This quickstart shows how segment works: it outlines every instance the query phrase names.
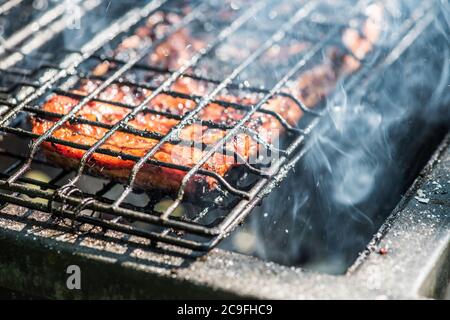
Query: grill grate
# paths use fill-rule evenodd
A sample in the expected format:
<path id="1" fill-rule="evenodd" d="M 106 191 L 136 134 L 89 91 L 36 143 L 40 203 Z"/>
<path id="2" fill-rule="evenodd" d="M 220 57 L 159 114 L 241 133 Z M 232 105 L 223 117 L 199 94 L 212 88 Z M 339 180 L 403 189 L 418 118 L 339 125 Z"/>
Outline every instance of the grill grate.
<path id="1" fill-rule="evenodd" d="M 142 63 L 148 54 L 178 31 L 196 24 L 206 25 L 211 19 L 206 13 L 213 9 L 204 1 L 175 8 L 171 1 L 154 1 L 130 11 L 99 33 L 80 50 L 62 50 L 63 60 L 58 65 L 53 62 L 55 53 L 29 52 L 21 57 L 39 60 L 37 67 L 21 67 L 16 58 L 13 66 L 3 64 L 1 71 L 4 85 L 0 90 L 2 116 L 0 120 L 0 130 L 7 135 L 3 139 L 10 143 L 31 144 L 21 152 L 13 152 L 13 147 L 0 149 L 0 155 L 7 164 L 0 176 L 0 198 L 5 202 L 53 213 L 55 218 L 100 227 L 102 231 L 113 230 L 126 234 L 200 251 L 211 249 L 239 224 L 262 199 L 276 187 L 291 166 L 307 151 L 302 147 L 307 136 L 318 123 L 324 106 L 311 110 L 294 96 L 283 91 L 287 83 L 304 70 L 319 63 L 326 49 L 333 47 L 348 55 L 353 54 L 337 40 L 351 19 L 365 19 L 361 12 L 371 1 L 361 0 L 347 12 L 346 23 L 329 24 L 315 17 L 322 2 L 300 2 L 295 6 L 296 12 L 278 25 L 254 27 L 251 22 L 253 17 L 264 12 L 271 12 L 284 3 L 260 2 L 242 5 L 242 9 L 231 13 L 222 7 L 217 11 L 228 17 L 214 24 L 221 28 L 200 52 L 194 54 L 179 70 L 171 70 Z M 268 165 L 252 165 L 233 152 L 245 164 L 235 173 L 224 177 L 202 167 L 214 153 L 226 151 L 226 142 L 240 132 L 245 132 L 270 152 L 278 152 L 281 156 Z M 307 42 L 311 44 L 287 69 L 268 89 L 239 85 L 241 76 L 253 68 L 267 51 L 286 40 Z M 135 187 L 136 175 L 145 163 L 187 172 L 176 197 L 164 210 L 157 210 L 156 205 L 166 195 L 156 192 L 147 192 L 148 202 L 145 206 L 133 204 L 127 200 L 130 196 L 143 197 Z M 156 12 L 183 14 L 177 23 L 170 25 L 164 34 L 126 61 L 108 55 L 103 48 L 106 44 L 116 42 L 130 35 L 129 28 L 135 28 Z M 232 37 L 249 29 L 263 39 L 256 49 L 242 61 L 236 64 L 223 80 L 202 75 L 194 70 L 221 46 L 225 46 Z M 89 159 L 94 153 L 108 155 L 135 162 L 128 184 L 122 184 L 95 177 L 89 177 L 85 170 Z M 38 154 L 42 142 L 50 142 L 86 151 L 76 172 L 58 169 Z M 157 144 L 141 158 L 101 147 L 116 131 L 158 140 Z M 159 148 L 166 143 L 181 144 L 204 150 L 206 155 L 192 168 L 152 159 Z M 89 125 L 107 129 L 106 135 L 93 145 L 84 145 L 54 138 L 52 134 L 66 122 Z M 286 142 L 280 147 L 268 143 L 245 125 L 254 114 L 267 114 L 277 119 L 286 130 Z M 92 100 L 129 109 L 129 113 L 114 126 L 78 117 L 76 113 Z M 197 145 L 191 141 L 176 138 L 178 130 L 190 124 L 194 119 L 204 126 L 225 131 L 223 138 L 211 145 Z M 134 117 L 143 111 L 179 121 L 166 135 L 137 129 L 127 124 Z M 137 105 L 101 99 L 100 94 L 112 84 L 126 85 L 133 88 L 149 90 L 153 92 Z M 161 94 L 193 101 L 197 106 L 184 116 L 145 108 L 149 103 Z M 244 113 L 244 117 L 232 125 L 197 119 L 197 115 L 212 102 L 226 108 L 238 109 Z M 264 105 L 277 95 L 289 99 L 305 113 L 299 127 L 292 125 L 277 112 L 265 109 Z M 196 174 L 215 178 L 219 186 L 216 190 L 195 200 L 195 206 L 186 200 L 185 187 Z M 374 56 L 365 57 L 359 72 L 340 80 L 355 86 L 374 68 L 382 65 L 392 48 L 376 48 Z M 59 114 L 46 111 L 38 107 L 53 93 L 79 100 L 68 114 Z M 180 77 L 192 78 L 213 88 L 207 95 L 186 94 L 169 88 Z M 43 135 L 33 134 L 27 121 L 31 116 L 57 119 L 52 128 Z M 414 12 L 402 32 L 396 36 L 399 41 L 422 19 L 431 11 L 430 3 L 426 2 Z M 253 105 L 226 101 L 218 97 L 225 90 L 237 92 L 239 96 L 258 96 L 258 102 Z M 87 95 L 74 94 L 69 88 L 83 79 L 99 81 L 100 85 Z M 113 63 L 117 67 L 111 75 L 103 76 L 93 75 L 89 66 L 105 62 Z M 41 181 L 26 175 L 34 166 L 42 166 L 54 174 L 50 181 Z M 294 34 L 293 30 L 307 24 L 314 25 L 316 30 L 327 30 L 319 36 Z M 127 76 L 143 73 L 164 79 L 156 84 Z M 79 185 L 86 179 L 95 180 L 99 188 L 91 191 Z M 9 49 L 4 61 L 23 49 Z M 186 212 L 181 217 L 176 215 L 176 210 L 182 206 Z M 118 194 L 112 190 L 123 188 Z M 144 227 L 136 222 L 145 223 Z"/>

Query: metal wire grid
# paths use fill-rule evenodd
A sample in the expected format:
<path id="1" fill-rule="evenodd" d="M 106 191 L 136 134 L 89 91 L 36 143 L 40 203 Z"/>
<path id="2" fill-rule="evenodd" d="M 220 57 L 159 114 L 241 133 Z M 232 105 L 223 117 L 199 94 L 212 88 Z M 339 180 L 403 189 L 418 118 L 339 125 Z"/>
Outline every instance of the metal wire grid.
<path id="1" fill-rule="evenodd" d="M 314 120 L 305 130 L 290 125 L 281 115 L 263 108 L 264 104 L 276 95 L 284 95 L 286 99 L 291 99 L 304 111 L 316 119 L 320 118 L 318 113 L 307 108 L 294 97 L 281 91 L 286 83 L 304 68 L 327 46 L 336 44 L 335 40 L 346 25 L 337 25 L 331 28 L 326 37 L 317 41 L 287 73 L 269 90 L 253 88 L 242 88 L 232 82 L 265 52 L 292 32 L 292 28 L 309 17 L 317 5 L 314 1 L 306 3 L 277 31 L 273 32 L 270 37 L 223 80 L 214 80 L 189 73 L 191 68 L 234 33 L 238 32 L 254 15 L 264 9 L 268 4 L 264 2 L 259 2 L 249 8 L 220 33 L 216 38 L 178 70 L 171 71 L 140 64 L 141 60 L 159 44 L 164 42 L 171 34 L 195 21 L 203 8 L 202 4 L 195 8 L 178 23 L 170 28 L 167 34 L 139 53 L 127 62 L 97 54 L 98 45 L 93 45 L 89 51 L 71 54 L 79 57 L 69 68 L 51 65 L 43 66 L 58 70 L 57 76 L 44 84 L 26 83 L 20 84 L 34 87 L 35 91 L 20 103 L 1 102 L 10 109 L 0 120 L 0 130 L 10 134 L 34 139 L 29 155 L 20 157 L 5 150 L 2 154 L 19 160 L 3 173 L 4 179 L 0 179 L 0 188 L 14 192 L 48 200 L 47 205 L 25 200 L 6 194 L 0 195 L 3 200 L 39 210 L 55 212 L 54 204 L 59 201 L 58 215 L 72 220 L 147 238 L 196 250 L 207 250 L 214 246 L 241 221 L 262 198 L 271 191 L 285 172 L 281 169 L 301 154 L 301 145 L 318 120 Z M 259 178 L 250 190 L 241 190 L 231 185 L 225 178 L 202 168 L 203 164 L 216 152 L 223 150 L 226 141 L 243 130 L 248 133 L 245 124 L 256 112 L 267 113 L 275 117 L 294 138 L 292 143 L 281 152 L 281 158 L 267 170 L 262 170 L 244 162 L 247 170 Z M 245 111 L 245 116 L 234 125 L 230 126 L 203 120 L 202 125 L 227 131 L 227 135 L 213 145 L 203 145 L 207 155 L 192 168 L 159 161 L 151 158 L 163 143 L 183 143 L 191 145 L 192 141 L 176 141 L 174 132 L 187 125 L 204 108 L 211 102 Z M 240 198 L 219 222 L 207 226 L 197 223 L 197 219 L 185 220 L 170 216 L 183 200 L 186 184 L 196 173 L 216 179 L 226 192 Z M 185 171 L 186 175 L 174 203 L 163 213 L 137 209 L 123 204 L 126 197 L 133 191 L 136 174 L 145 163 Z M 101 198 L 115 183 L 108 184 L 95 195 L 86 195 L 76 185 L 83 173 L 88 159 L 94 152 L 135 161 L 131 176 L 122 196 L 112 202 Z M 35 158 L 40 145 L 45 141 L 86 150 L 75 177 L 68 183 L 59 188 L 55 182 L 67 173 L 62 174 L 48 184 L 22 177 L 32 164 L 40 161 Z M 127 125 L 128 121 L 142 111 L 159 113 L 145 108 L 159 93 L 194 101 L 197 106 L 185 116 L 164 113 L 163 116 L 179 120 L 178 124 L 166 135 L 138 130 Z M 98 77 L 102 82 L 95 90 L 86 96 L 80 96 L 63 89 L 51 89 L 52 85 L 69 73 L 83 77 L 74 69 L 88 59 L 113 62 L 119 66 L 112 75 L 106 78 Z M 100 148 L 113 133 L 119 131 L 135 134 L 160 141 L 141 158 Z M 67 121 L 102 127 L 109 130 L 105 136 L 92 146 L 76 144 L 51 137 L 54 131 Z M 104 102 L 130 109 L 130 113 L 114 126 L 77 117 L 76 113 L 90 101 Z M 153 93 L 137 106 L 99 99 L 98 95 L 109 86 L 115 83 L 150 89 Z M 39 137 L 27 130 L 7 125 L 20 111 L 58 119 L 51 130 Z M 66 115 L 47 112 L 37 107 L 31 106 L 31 102 L 50 92 L 79 99 L 78 104 Z M 210 83 L 216 87 L 206 96 L 189 95 L 168 89 L 181 75 Z M 167 78 L 162 85 L 153 87 L 141 82 L 122 81 L 121 76 L 136 69 L 143 69 L 166 74 Z M 222 90 L 231 88 L 261 94 L 262 98 L 253 106 L 227 102 L 216 98 Z M 154 232 L 137 228 L 114 220 L 108 220 L 82 214 L 85 209 L 112 214 L 124 218 L 164 227 L 163 232 Z M 165 1 L 155 1 L 147 5 L 147 10 L 139 17 L 144 17 L 164 5 Z M 370 1 L 359 1 L 357 6 L 349 12 L 349 18 L 360 15 L 360 10 Z M 5 93 L 13 92 L 19 84 L 15 87 L 5 88 Z M 189 238 L 188 235 L 200 235 L 202 240 Z M 25 183 L 31 183 L 40 188 L 31 188 Z M 120 35 L 125 29 L 120 28 L 115 31 Z M 133 24 L 137 24 L 139 19 L 132 17 Z M 183 231 L 184 235 L 177 234 L 171 231 Z M 258 139 L 257 134 L 252 134 L 253 139 Z M 276 148 L 267 143 L 267 148 Z"/>

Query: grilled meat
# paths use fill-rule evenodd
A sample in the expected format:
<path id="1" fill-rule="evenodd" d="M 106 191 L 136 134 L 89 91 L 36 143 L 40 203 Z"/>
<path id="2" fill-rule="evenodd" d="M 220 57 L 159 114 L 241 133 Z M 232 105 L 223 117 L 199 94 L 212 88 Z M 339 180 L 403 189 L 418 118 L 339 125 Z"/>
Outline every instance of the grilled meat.
<path id="1" fill-rule="evenodd" d="M 338 77 L 342 74 L 347 74 L 359 68 L 359 61 L 347 55 L 336 54 L 328 62 L 305 71 L 287 91 L 299 99 L 308 107 L 313 107 L 325 97 L 335 87 Z M 167 134 L 171 128 L 177 124 L 179 120 L 161 115 L 165 112 L 180 116 L 184 115 L 195 107 L 195 101 L 171 96 L 167 94 L 160 94 L 145 108 L 159 113 L 142 112 L 128 123 L 129 127 L 162 135 Z M 181 170 L 146 163 L 140 170 L 135 181 L 135 186 L 142 189 L 154 188 L 175 193 L 186 173 Z M 174 39 L 158 47 L 148 60 L 151 64 L 157 63 L 166 67 L 175 68 L 181 64 L 192 54 L 185 47 L 196 48 L 203 46 L 200 42 L 190 39 L 187 30 L 174 34 Z M 378 6 L 369 13 L 370 18 L 363 29 L 362 35 L 350 29 L 344 32 L 343 43 L 359 58 L 364 58 L 371 49 L 373 44 L 378 38 L 378 29 L 381 12 Z M 99 175 L 123 182 L 128 180 L 134 161 L 106 155 L 95 152 L 88 162 L 87 168 L 92 174 Z M 159 140 L 125 132 L 116 132 L 101 148 L 142 158 Z M 167 163 L 192 167 L 204 156 L 205 151 L 182 143 L 165 143 L 152 158 Z M 54 132 L 53 137 L 63 140 L 91 146 L 105 134 L 108 129 L 86 124 L 68 122 Z M 130 109 L 111 104 L 93 101 L 89 103 L 78 112 L 77 117 L 99 122 L 112 126 L 129 114 Z M 47 157 L 53 162 L 65 168 L 75 168 L 86 151 L 45 141 L 42 146 Z M 250 129 L 258 132 L 261 138 L 270 144 L 282 133 L 284 127 L 275 117 L 269 114 L 257 112 L 245 126 Z M 112 85 L 99 95 L 99 99 L 136 105 L 140 104 L 152 92 L 122 85 Z M 179 139 L 210 145 L 217 141 L 225 135 L 226 131 L 194 122 L 179 132 Z M 245 111 L 220 105 L 216 103 L 211 103 L 197 116 L 200 120 L 232 125 L 238 121 L 245 115 Z M 291 125 L 295 125 L 302 116 L 302 110 L 290 99 L 283 96 L 276 96 L 262 107 L 277 112 Z M 142 44 L 151 41 L 157 24 L 150 19 L 146 26 L 138 30 L 136 34 L 122 42 L 115 52 L 115 57 L 122 57 L 132 50 L 140 48 Z M 262 146 L 246 133 L 240 133 L 225 147 L 246 160 L 257 155 Z M 239 163 L 232 154 L 220 152 L 213 155 L 202 168 L 223 176 Z M 43 110 L 63 115 L 68 113 L 79 100 L 55 94 L 44 104 Z M 198 82 L 188 78 L 181 78 L 172 86 L 172 90 L 188 94 L 204 94 L 205 88 Z M 187 192 L 196 192 L 199 187 L 211 189 L 217 184 L 216 179 L 196 174 L 187 188 Z M 49 130 L 57 119 L 45 118 L 32 118 L 33 132 L 40 135 Z M 218 99 L 250 106 L 258 102 L 257 97 L 251 96 L 243 98 L 230 95 Z M 84 81 L 74 93 L 86 95 L 97 87 L 99 83 L 95 81 Z M 108 63 L 98 65 L 93 73 L 97 75 L 105 74 L 112 65 Z"/>
<path id="2" fill-rule="evenodd" d="M 141 188 L 156 188 L 172 191 L 176 190 L 185 174 L 183 171 L 146 164 L 137 176 L 136 185 Z M 135 156 L 141 157 L 158 142 L 158 140 L 118 131 L 101 147 L 103 148 Z M 92 173 L 105 175 L 121 181 L 126 181 L 135 162 L 106 155 L 95 153 L 90 160 L 88 168 Z M 187 145 L 166 143 L 155 155 L 153 159 L 169 163 L 191 167 L 204 156 L 205 151 Z M 52 137 L 85 145 L 92 145 L 105 134 L 108 129 L 88 125 L 69 122 L 56 131 Z M 99 102 L 89 102 L 76 116 L 110 125 L 114 125 L 129 113 L 130 109 Z M 160 115 L 143 112 L 128 123 L 130 127 L 141 130 L 165 135 L 179 121 Z M 43 147 L 47 156 L 54 162 L 63 167 L 74 168 L 85 152 L 82 150 L 52 143 L 44 142 Z M 226 134 L 224 130 L 210 128 L 200 123 L 194 123 L 180 130 L 179 138 L 185 141 L 201 142 L 210 146 Z M 190 100 L 160 94 L 149 104 L 149 109 L 178 115 L 182 115 L 195 108 L 195 103 Z M 200 113 L 199 118 L 202 120 L 231 125 L 243 117 L 245 113 L 241 110 L 225 107 L 212 102 Z M 100 95 L 100 99 L 131 102 L 136 105 L 152 92 L 144 90 L 138 94 L 130 87 L 113 85 Z M 270 115 L 258 113 L 246 126 L 258 132 L 269 143 L 272 139 L 271 133 L 275 130 L 281 130 L 281 124 Z M 292 101 L 285 98 L 275 98 L 265 108 L 279 113 L 293 125 L 301 117 L 301 111 Z M 240 133 L 226 147 L 237 153 L 244 159 L 257 154 L 259 146 L 249 135 Z M 223 176 L 234 166 L 239 165 L 232 155 L 217 153 L 205 164 L 204 168 Z M 65 115 L 78 101 L 71 98 L 55 95 L 42 107 L 47 111 Z M 33 118 L 33 133 L 42 134 L 50 129 L 56 119 Z M 198 176 L 190 188 L 206 183 L 209 188 L 214 187 L 215 179 Z M 254 101 L 232 97 L 224 97 L 227 101 L 249 104 Z M 86 93 L 87 87 L 93 88 L 97 85 L 89 82 L 78 91 Z M 186 90 L 182 84 L 173 86 L 181 91 Z"/>

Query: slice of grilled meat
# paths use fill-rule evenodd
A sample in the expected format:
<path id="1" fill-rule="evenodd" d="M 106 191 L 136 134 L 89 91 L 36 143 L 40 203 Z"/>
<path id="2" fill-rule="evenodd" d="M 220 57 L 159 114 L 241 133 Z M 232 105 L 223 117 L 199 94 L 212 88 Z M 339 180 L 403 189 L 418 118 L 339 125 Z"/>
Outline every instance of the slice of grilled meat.
<path id="1" fill-rule="evenodd" d="M 328 62 L 312 68 L 300 75 L 294 85 L 285 90 L 299 99 L 308 107 L 313 107 L 334 89 L 340 75 L 351 73 L 360 67 L 358 60 L 348 55 L 340 54 L 331 57 Z M 215 154 L 202 167 L 224 177 L 234 166 L 241 165 L 232 154 L 234 152 L 246 160 L 257 155 L 261 147 L 252 137 L 245 133 L 238 133 L 226 147 L 228 152 Z M 184 171 L 146 163 L 140 170 L 135 181 L 135 187 L 142 189 L 158 189 L 170 192 L 177 191 L 184 176 Z M 369 9 L 367 21 L 362 34 L 349 29 L 343 33 L 343 43 L 359 58 L 364 58 L 378 38 L 382 9 L 376 6 Z M 200 42 L 190 39 L 187 30 L 175 34 L 175 38 L 159 47 L 149 59 L 151 63 L 156 63 L 171 68 L 178 67 L 192 52 L 185 52 L 188 43 L 196 42 L 195 48 L 201 46 Z M 107 177 L 124 183 L 128 180 L 134 161 L 95 152 L 89 160 L 87 167 L 91 174 Z M 159 140 L 122 131 L 115 133 L 101 148 L 139 157 L 145 155 Z M 205 151 L 182 143 L 165 143 L 152 158 L 167 163 L 192 167 L 205 155 Z M 53 137 L 63 140 L 91 146 L 107 132 L 107 128 L 73 122 L 67 122 L 53 133 Z M 123 119 L 130 109 L 111 104 L 91 101 L 78 112 L 77 117 L 99 122 L 111 126 Z M 171 128 L 177 124 L 178 120 L 159 114 L 144 111 L 127 124 L 133 128 L 161 135 L 167 134 Z M 44 142 L 42 146 L 47 158 L 58 165 L 70 169 L 77 168 L 85 151 L 75 148 L 49 142 Z M 273 115 L 257 112 L 246 125 L 247 128 L 257 131 L 262 139 L 269 143 L 273 142 L 283 131 L 283 126 Z M 181 140 L 210 145 L 217 141 L 225 135 L 225 131 L 194 122 L 178 133 Z M 122 85 L 112 85 L 99 95 L 99 99 L 137 105 L 150 94 L 151 90 L 140 90 Z M 165 94 L 159 94 L 145 109 L 166 112 L 176 115 L 183 115 L 195 107 L 195 101 L 175 97 Z M 245 111 L 223 106 L 216 103 L 211 103 L 199 114 L 198 119 L 231 125 L 237 122 L 245 115 Z M 302 116 L 302 111 L 290 98 L 275 95 L 263 108 L 277 112 L 291 125 L 295 125 Z M 123 41 L 115 53 L 119 57 L 127 54 L 128 50 L 139 48 L 143 42 L 150 42 L 155 22 L 150 19 L 146 26 L 138 30 L 137 34 Z M 78 100 L 64 96 L 54 95 L 43 105 L 44 110 L 62 115 L 67 113 L 77 104 Z M 192 180 L 187 187 L 186 192 L 191 193 L 216 187 L 217 181 L 213 178 L 198 174 Z M 180 79 L 172 86 L 172 90 L 190 94 L 203 94 L 204 88 L 197 82 L 188 78 Z M 33 132 L 40 135 L 49 130 L 57 119 L 32 118 Z M 257 97 L 248 97 L 222 96 L 217 99 L 251 106 L 258 101 Z M 80 95 L 86 95 L 99 84 L 94 81 L 84 81 L 74 92 Z M 111 65 L 106 63 L 98 65 L 93 73 L 97 75 L 105 74 Z"/>

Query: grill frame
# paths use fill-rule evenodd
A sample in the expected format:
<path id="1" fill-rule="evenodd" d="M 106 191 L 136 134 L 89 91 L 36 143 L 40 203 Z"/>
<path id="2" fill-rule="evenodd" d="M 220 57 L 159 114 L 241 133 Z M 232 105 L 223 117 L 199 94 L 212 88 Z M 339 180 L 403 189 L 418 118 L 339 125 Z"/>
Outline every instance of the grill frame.
<path id="1" fill-rule="evenodd" d="M 286 128 L 296 134 L 296 138 L 282 154 L 281 158 L 265 173 L 255 168 L 249 170 L 262 176 L 250 191 L 245 192 L 233 188 L 226 180 L 215 174 L 201 171 L 193 171 L 189 168 L 173 167 L 189 172 L 188 176 L 198 173 L 214 176 L 231 193 L 242 196 L 242 200 L 233 208 L 228 213 L 220 224 L 210 227 L 171 218 L 170 214 L 182 200 L 183 192 L 179 193 L 175 203 L 164 213 L 159 216 L 119 207 L 125 197 L 119 198 L 114 204 L 97 202 L 94 198 L 75 187 L 74 183 L 52 191 L 52 185 L 41 185 L 42 190 L 29 187 L 17 181 L 30 166 L 39 146 L 36 142 L 31 150 L 31 157 L 25 158 L 20 169 L 0 181 L 0 189 L 47 199 L 48 206 L 28 201 L 9 195 L 1 194 L 0 198 L 7 202 L 42 211 L 49 211 L 60 217 L 150 239 L 157 242 L 161 242 L 200 251 L 207 251 L 218 244 L 224 237 L 236 227 L 267 194 L 271 192 L 307 150 L 303 146 L 308 135 L 320 121 L 320 113 L 308 109 L 297 100 L 298 107 L 315 118 L 304 129 L 294 128 Z M 18 110 L 42 112 L 28 105 L 51 90 L 55 93 L 68 94 L 68 92 L 54 91 L 51 86 L 69 74 L 78 75 L 75 68 L 88 59 L 95 56 L 102 39 L 92 41 L 87 51 L 69 53 L 69 66 L 65 68 L 57 68 L 56 75 L 43 85 L 28 83 L 16 84 L 35 87 L 35 91 L 19 103 L 1 102 L 12 110 L 0 119 L 0 130 L 15 135 L 26 135 L 30 138 L 36 138 L 40 141 L 51 141 L 55 138 L 46 139 L 51 135 L 50 130 L 43 138 L 34 136 L 21 129 L 8 127 L 6 123 L 15 116 Z M 285 83 L 301 70 L 320 53 L 323 48 L 329 45 L 344 26 L 336 26 L 326 39 L 319 41 L 271 90 L 263 90 L 255 88 L 246 88 L 251 92 L 257 92 L 265 96 L 246 113 L 260 112 L 265 102 L 280 93 Z M 161 233 L 151 232 L 127 225 L 79 214 L 85 209 L 88 209 L 147 222 L 167 228 Z M 359 72 L 345 80 L 349 87 L 359 85 L 364 78 L 367 83 L 370 78 L 367 71 L 395 61 L 396 52 L 391 54 L 381 55 L 378 60 L 369 62 L 362 61 L 364 66 Z M 136 10 L 124 18 L 122 27 L 117 30 L 117 36 L 125 30 L 159 9 L 167 1 L 153 1 L 142 10 Z M 429 1 L 429 10 L 417 9 L 418 16 L 405 23 L 405 34 L 399 35 L 400 40 L 418 25 L 418 21 L 429 22 L 431 6 Z M 201 81 L 208 81 L 217 85 L 215 93 L 226 87 L 236 86 L 231 76 L 221 81 L 201 77 Z M 188 234 L 198 235 L 209 239 L 205 241 L 188 240 L 181 237 L 170 235 L 171 229 L 184 231 Z M 142 53 L 128 62 L 123 62 L 119 70 L 125 72 L 135 67 L 146 54 Z M 168 71 L 170 80 L 182 76 L 198 77 L 187 73 L 190 66 L 185 67 L 174 72 Z M 290 28 L 275 32 L 267 45 L 267 51 L 279 37 L 284 37 Z M 113 153 L 107 150 L 96 149 L 95 152 L 117 156 L 140 163 L 141 159 Z M 83 98 L 73 110 L 80 108 L 102 91 L 98 89 L 88 96 Z M 101 87 L 105 88 L 120 77 L 120 72 L 116 72 L 115 77 L 106 79 Z M 198 111 L 209 104 L 214 98 L 210 95 L 201 100 Z M 196 17 L 195 8 L 179 26 L 181 27 Z M 254 53 L 250 59 L 241 64 L 243 69 L 257 59 L 258 54 Z M 56 211 L 52 204 L 57 201 L 70 207 Z M 229 138 L 244 126 L 245 120 L 238 127 L 230 128 Z M 219 146 L 215 145 L 207 154 L 211 154 L 223 146 L 224 141 Z M 161 165 L 157 160 L 145 159 L 146 163 Z M 161 86 L 153 92 L 166 94 L 165 89 Z M 194 63 L 205 55 L 201 53 L 190 61 Z M 65 115 L 57 123 L 63 123 L 72 117 Z M 227 105 L 249 110 L 246 105 Z M 42 67 L 55 69 L 55 65 L 45 65 Z M 55 140 L 59 144 L 68 145 L 68 142 Z M 6 93 L 13 92 L 16 88 L 7 88 Z M 142 103 L 139 107 L 141 112 L 146 103 Z M 190 96 L 193 101 L 197 101 L 198 97 Z M 302 18 L 302 13 L 292 19 Z M 200 170 L 201 164 L 192 169 Z M 236 68 L 232 74 L 240 74 Z M 261 54 L 266 51 L 262 49 L 258 49 Z M 254 11 L 245 16 L 249 18 Z M 146 50 L 152 50 L 155 44 Z M 182 123 L 188 123 L 183 117 Z M 178 95 L 177 91 L 169 93 Z M 366 2 L 361 0 L 360 6 Z M 224 39 L 228 38 L 225 31 Z M 37 181 L 27 181 L 36 184 Z M 211 50 L 215 45 L 210 44 Z M 224 100 L 219 103 L 227 104 Z M 296 98 L 288 96 L 291 100 Z"/>

